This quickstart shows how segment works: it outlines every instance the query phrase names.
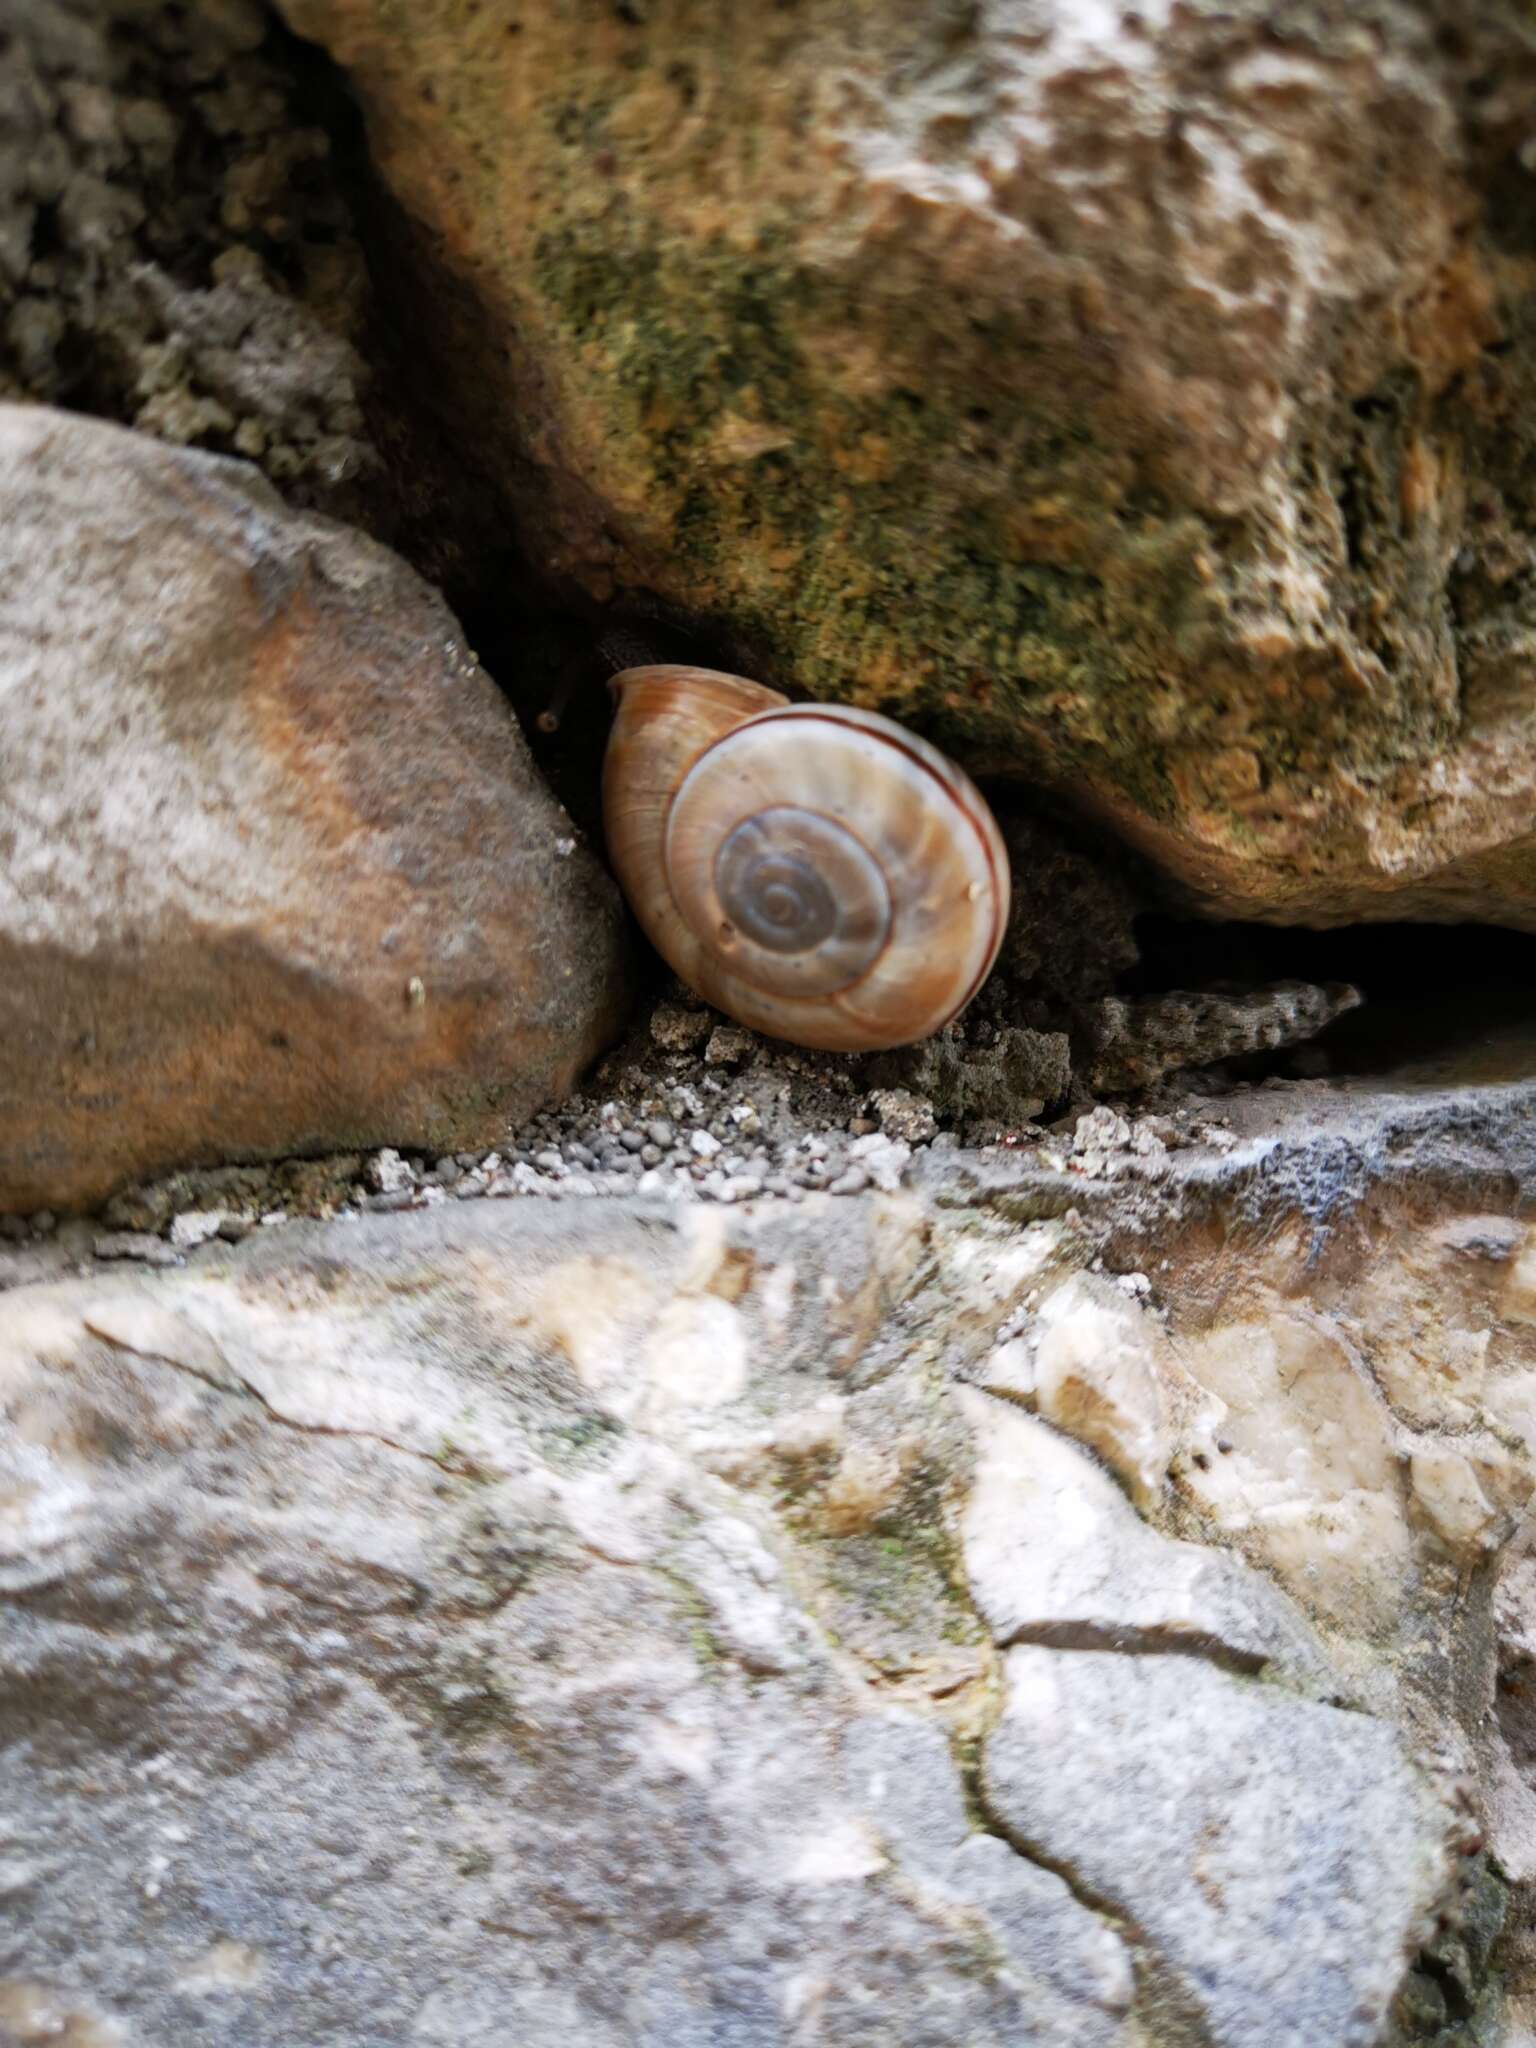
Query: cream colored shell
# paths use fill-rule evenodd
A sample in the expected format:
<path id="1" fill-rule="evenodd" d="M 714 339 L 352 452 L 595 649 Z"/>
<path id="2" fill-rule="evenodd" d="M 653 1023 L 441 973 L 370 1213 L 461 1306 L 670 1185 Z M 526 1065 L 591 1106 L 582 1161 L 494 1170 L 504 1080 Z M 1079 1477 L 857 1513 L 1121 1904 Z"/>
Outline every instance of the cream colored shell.
<path id="1" fill-rule="evenodd" d="M 938 751 L 886 718 L 845 707 L 796 704 L 746 679 L 682 666 L 628 670 L 612 680 L 618 706 L 604 769 L 604 814 L 610 861 L 647 936 L 680 978 L 718 1008 L 760 1032 L 809 1047 L 852 1052 L 898 1046 L 932 1035 L 966 1006 L 992 967 L 1008 914 L 1007 857 L 989 808 L 970 780 Z"/>

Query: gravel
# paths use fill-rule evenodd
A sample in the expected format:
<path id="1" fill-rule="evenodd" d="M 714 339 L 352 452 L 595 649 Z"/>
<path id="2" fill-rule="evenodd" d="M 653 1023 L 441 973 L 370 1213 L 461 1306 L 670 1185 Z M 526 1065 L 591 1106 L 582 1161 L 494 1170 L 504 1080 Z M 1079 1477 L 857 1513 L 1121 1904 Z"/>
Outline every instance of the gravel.
<path id="1" fill-rule="evenodd" d="M 803 1201 L 813 1194 L 843 1198 L 899 1191 L 917 1155 L 957 1148 L 1027 1150 L 1045 1170 L 1096 1179 L 1165 1174 L 1170 1150 L 1188 1143 L 1230 1148 L 1232 1133 L 1198 1115 L 1194 1099 L 1168 1083 L 1118 1106 L 1070 1098 L 1046 1125 L 1033 1121 L 1035 1068 L 1022 1063 L 1016 1099 L 999 1092 L 998 1076 L 1012 1056 L 1011 1038 L 982 1026 L 975 1045 L 955 1033 L 910 1053 L 861 1059 L 799 1050 L 756 1038 L 675 988 L 596 1072 L 588 1089 L 539 1114 L 492 1150 L 417 1155 L 394 1148 L 181 1173 L 113 1196 L 94 1223 L 59 1224 L 53 1214 L 0 1218 L 0 1267 L 0 1289 L 11 1283 L 5 1263 L 43 1239 L 51 1255 L 174 1264 L 216 1239 L 228 1242 L 297 1217 L 397 1212 L 453 1200 L 582 1199 L 631 1194 L 668 1202 Z M 912 1085 L 917 1072 L 960 1078 L 948 1095 Z M 976 1061 L 983 1062 L 985 1111 L 977 1115 Z M 1008 1056 L 986 1065 L 1001 1044 Z"/>

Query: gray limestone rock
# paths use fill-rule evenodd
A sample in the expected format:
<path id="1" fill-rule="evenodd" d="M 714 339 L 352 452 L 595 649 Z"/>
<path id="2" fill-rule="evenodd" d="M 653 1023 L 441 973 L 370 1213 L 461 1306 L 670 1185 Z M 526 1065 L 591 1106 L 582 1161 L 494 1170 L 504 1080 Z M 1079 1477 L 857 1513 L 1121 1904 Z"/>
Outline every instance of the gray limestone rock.
<path id="1" fill-rule="evenodd" d="M 597 1234 L 454 1204 L 446 1219 L 388 1217 L 180 1270 L 169 1285 L 111 1280 L 12 1293 L 0 1331 L 0 1395 L 9 1419 L 0 1644 L 0 1855 L 11 1889 L 0 1942 L 0 1990 L 21 2012 L 194 2048 L 411 2041 L 549 2048 L 790 2048 L 807 2041 L 1129 2048 L 1130 1964 L 1104 1920 L 968 1819 L 942 1723 L 912 1719 L 890 1732 L 888 1699 L 833 1646 L 788 1567 L 793 1544 L 761 1503 L 678 1446 L 745 1391 L 737 1310 L 709 1285 L 734 1269 L 708 1232 L 664 1231 L 611 1205 Z M 631 1384 L 594 1396 L 608 1366 Z"/>
<path id="2" fill-rule="evenodd" d="M 1164 2038 L 1197 2040 L 1219 2048 L 1362 2048 L 1379 2040 L 1409 1952 L 1425 1940 L 1448 1877 L 1450 1814 L 1392 1729 L 1364 1716 L 1302 1701 L 1185 1656 L 1119 1656 L 1028 1647 L 1009 1651 L 1004 1714 L 986 1747 L 984 1778 L 989 1809 L 1013 1843 L 1066 1874 L 1076 1890 L 1126 1918 L 1152 1981 Z"/>
<path id="3" fill-rule="evenodd" d="M 1530 1458 L 1518 1448 L 1536 1326 L 1532 1233 L 1482 1212 L 1423 1220 L 1432 1175 L 1408 1151 L 1416 1211 L 1394 1213 L 1384 1165 L 1373 1254 L 1310 1255 L 1311 1234 L 1230 1226 L 1246 1295 L 1230 1305 L 1207 1219 L 1140 1237 L 1163 1308 L 1091 1274 L 1082 1222 L 1000 1220 L 956 1165 L 945 1204 L 915 1190 L 716 1207 L 644 1200 L 482 1201 L 279 1227 L 187 1247 L 183 1264 L 14 1285 L 0 1313 L 0 2036 L 213 2048 L 365 2048 L 396 2041 L 550 2048 L 956 2048 L 1377 2048 L 1409 1989 L 1434 1990 L 1413 1955 L 1433 1940 L 1492 2014 L 1499 1988 L 1454 1863 L 1499 1896 L 1440 1787 L 1478 1768 L 1463 1723 L 1496 1675 L 1484 1608 L 1508 1499 L 1530 1494 Z M 1303 1303 L 1315 1347 L 1359 1310 L 1393 1338 L 1394 1406 L 1345 1401 L 1346 1367 L 1295 1347 Z M 1454 1330 L 1493 1314 L 1503 1348 L 1475 1395 L 1444 1387 Z M 1036 1391 L 1073 1386 L 1054 1427 L 997 1398 L 1034 1319 Z M 1075 1420 L 1134 1490 L 1133 1502 L 1069 1431 Z"/>

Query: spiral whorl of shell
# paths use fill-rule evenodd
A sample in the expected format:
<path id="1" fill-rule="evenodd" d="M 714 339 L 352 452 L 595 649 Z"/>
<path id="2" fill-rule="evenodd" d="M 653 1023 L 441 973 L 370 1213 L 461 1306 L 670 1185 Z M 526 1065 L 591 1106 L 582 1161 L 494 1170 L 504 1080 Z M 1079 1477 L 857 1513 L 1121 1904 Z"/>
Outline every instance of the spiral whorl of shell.
<path id="1" fill-rule="evenodd" d="M 769 1035 L 829 1050 L 871 1050 L 913 1042 L 943 1027 L 977 992 L 995 957 L 1009 908 L 1007 858 L 989 809 L 967 777 L 935 749 L 886 718 L 845 707 L 795 704 L 745 679 L 684 667 L 633 669 L 613 678 L 618 710 L 604 768 L 604 811 L 610 858 L 646 935 L 683 980 L 727 1014 Z"/>

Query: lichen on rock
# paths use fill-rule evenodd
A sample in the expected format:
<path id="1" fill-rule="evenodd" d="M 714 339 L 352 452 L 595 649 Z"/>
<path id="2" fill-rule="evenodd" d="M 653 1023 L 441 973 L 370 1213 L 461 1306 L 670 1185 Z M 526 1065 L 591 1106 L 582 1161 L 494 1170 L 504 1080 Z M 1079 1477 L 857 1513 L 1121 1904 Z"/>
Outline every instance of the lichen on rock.
<path id="1" fill-rule="evenodd" d="M 756 646 L 768 681 L 905 715 L 977 767 L 1049 783 L 1140 848 L 1191 901 L 1224 914 L 1323 922 L 1384 915 L 1536 923 L 1530 810 L 1536 767 L 1523 680 L 1530 658 L 1532 303 L 1527 254 L 1536 26 L 1502 4 L 1328 6 L 1190 5 L 1163 19 L 1059 5 L 912 8 L 882 0 L 764 10 L 587 4 L 502 27 L 462 0 L 399 10 L 378 0 L 286 0 L 289 21 L 329 49 L 357 85 L 380 170 L 420 229 L 417 262 L 457 292 L 435 379 L 438 404 L 497 470 L 545 567 L 602 601 L 649 593 Z"/>

